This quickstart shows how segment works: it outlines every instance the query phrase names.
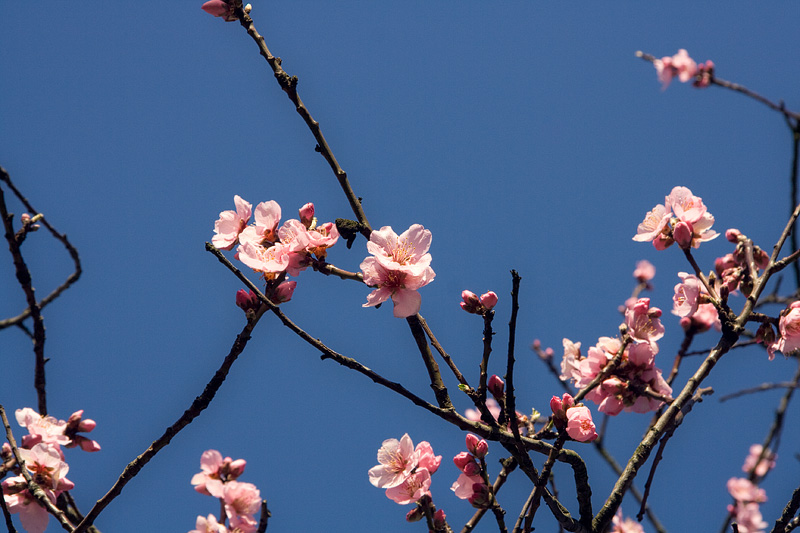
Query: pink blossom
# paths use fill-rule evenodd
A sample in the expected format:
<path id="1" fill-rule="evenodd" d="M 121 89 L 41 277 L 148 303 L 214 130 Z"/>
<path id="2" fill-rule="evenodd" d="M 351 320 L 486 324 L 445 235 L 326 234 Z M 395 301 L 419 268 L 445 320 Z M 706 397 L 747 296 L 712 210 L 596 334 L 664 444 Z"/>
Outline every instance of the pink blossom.
<path id="1" fill-rule="evenodd" d="M 785 356 L 800 348 L 800 301 L 795 301 L 785 310 L 781 312 L 781 316 L 779 322 L 779 331 L 780 335 L 777 341 L 770 346 L 770 360 L 774 359 L 774 351 L 781 351 Z"/>
<path id="2" fill-rule="evenodd" d="M 501 378 L 497 375 L 493 375 L 488 379 L 487 387 L 489 391 L 494 397 L 499 399 L 505 396 L 504 392 L 504 388 L 505 384 Z"/>
<path id="3" fill-rule="evenodd" d="M 75 485 L 65 477 L 70 467 L 62 460 L 60 451 L 52 445 L 44 443 L 38 443 L 31 449 L 19 449 L 20 456 L 35 482 L 43 488 L 50 489 L 57 494 L 65 490 L 71 490 Z"/>
<path id="4" fill-rule="evenodd" d="M 315 208 L 313 203 L 307 203 L 299 209 L 299 214 L 300 220 L 307 229 L 312 225 L 315 212 Z"/>
<path id="5" fill-rule="evenodd" d="M 711 85 L 713 78 L 715 64 L 710 59 L 705 62 L 698 65 L 697 77 L 693 83 L 693 86 L 697 88 L 705 88 Z"/>
<path id="6" fill-rule="evenodd" d="M 212 239 L 212 244 L 219 249 L 230 250 L 238 241 L 239 235 L 245 228 L 251 216 L 252 210 L 252 205 L 235 194 L 234 201 L 236 207 L 236 211 L 230 210 L 221 212 L 214 228 L 215 235 Z"/>
<path id="7" fill-rule="evenodd" d="M 631 336 L 636 340 L 640 341 L 653 342 L 658 340 L 664 336 L 664 326 L 660 323 L 661 310 L 655 307 L 650 308 L 650 298 L 640 298 L 634 306 L 626 310 L 625 315 L 625 322 L 629 329 Z"/>
<path id="8" fill-rule="evenodd" d="M 564 349 L 564 355 L 561 364 L 561 373 L 560 378 L 563 382 L 571 379 L 576 382 L 581 376 L 579 363 L 582 358 L 580 351 L 581 342 L 574 343 L 565 337 L 562 342 Z"/>
<path id="9" fill-rule="evenodd" d="M 67 421 L 67 425 L 65 429 L 65 435 L 69 437 L 72 441 L 65 447 L 70 448 L 78 446 L 84 451 L 89 452 L 95 452 L 101 449 L 99 443 L 82 435 L 78 435 L 78 432 L 91 432 L 96 426 L 96 422 L 91 419 L 82 419 L 83 410 L 79 410 L 72 414 Z"/>
<path id="10" fill-rule="evenodd" d="M 717 309 L 710 303 L 699 304 L 697 311 L 691 316 L 681 318 L 680 323 L 681 327 L 687 332 L 691 327 L 698 333 L 707 331 L 713 327 L 719 330 L 721 326 Z"/>
<path id="11" fill-rule="evenodd" d="M 223 494 L 222 498 L 224 502 L 226 513 L 233 527 L 236 521 L 236 527 L 242 528 L 241 524 L 248 526 L 252 525 L 254 532 L 256 524 L 253 516 L 261 509 L 261 503 L 260 492 L 254 484 L 235 481 L 230 481 L 224 484 Z"/>
<path id="12" fill-rule="evenodd" d="M 284 271 L 289 267 L 290 261 L 289 251 L 286 246 L 279 243 L 273 245 L 267 248 L 250 242 L 246 242 L 238 247 L 238 259 L 243 263 L 257 272 L 261 272 L 266 276 L 273 278 L 278 274 Z"/>
<path id="13" fill-rule="evenodd" d="M 459 499 L 470 499 L 476 492 L 476 487 L 479 491 L 482 486 L 485 486 L 484 482 L 481 476 L 477 475 L 468 475 L 463 472 L 451 487 L 451 489 Z"/>
<path id="14" fill-rule="evenodd" d="M 491 310 L 497 304 L 498 298 L 497 294 L 492 291 L 488 291 L 488 292 L 481 295 L 480 300 L 481 305 L 487 310 Z"/>
<path id="15" fill-rule="evenodd" d="M 644 530 L 641 524 L 630 518 L 623 519 L 623 515 L 619 509 L 612 520 L 612 528 L 608 533 L 644 533 Z"/>
<path id="16" fill-rule="evenodd" d="M 375 306 L 391 298 L 394 304 L 394 317 L 405 318 L 418 313 L 422 299 L 416 290 L 432 282 L 436 274 L 430 266 L 431 257 L 428 251 L 431 241 L 431 233 L 418 224 L 414 224 L 405 232 L 398 237 L 390 226 L 383 226 L 381 230 L 373 231 L 367 246 L 372 256 L 365 259 L 360 265 L 366 285 L 377 288 L 368 297 L 364 307 Z"/>
<path id="17" fill-rule="evenodd" d="M 662 83 L 662 88 L 665 90 L 675 76 L 682 82 L 686 82 L 692 79 L 697 73 L 697 63 L 690 57 L 685 49 L 681 49 L 673 56 L 666 56 L 659 60 L 657 59 L 653 62 L 658 74 L 658 78 Z"/>
<path id="18" fill-rule="evenodd" d="M 233 5 L 229 4 L 223 0 L 209 0 L 202 5 L 201 8 L 208 13 L 216 17 L 221 17 L 226 21 L 233 21 L 237 20 L 234 12 Z"/>
<path id="19" fill-rule="evenodd" d="M 219 498 L 223 497 L 223 484 L 234 480 L 242 474 L 247 462 L 243 459 L 233 460 L 229 457 L 223 458 L 219 451 L 211 449 L 204 452 L 201 456 L 201 472 L 192 477 L 191 482 L 197 492 Z"/>
<path id="20" fill-rule="evenodd" d="M 636 268 L 633 273 L 634 278 L 641 283 L 645 283 L 653 279 L 655 275 L 655 268 L 649 261 L 645 260 L 637 261 Z"/>
<path id="21" fill-rule="evenodd" d="M 438 469 L 441 463 L 442 456 L 436 456 L 433 451 L 430 443 L 426 441 L 422 441 L 416 446 L 415 451 L 418 467 L 427 469 L 430 474 L 434 474 Z"/>
<path id="22" fill-rule="evenodd" d="M 737 501 L 746 502 L 758 502 L 758 503 L 767 501 L 766 493 L 764 489 L 758 487 L 746 478 L 730 478 L 727 483 L 727 488 L 732 497 Z"/>
<path id="23" fill-rule="evenodd" d="M 486 401 L 486 406 L 489 411 L 495 420 L 498 420 L 500 415 L 501 411 L 500 407 L 497 401 L 492 398 L 488 398 Z M 475 421 L 482 421 L 480 410 L 469 408 L 465 410 L 465 416 L 468 420 Z"/>
<path id="24" fill-rule="evenodd" d="M 760 462 L 758 462 L 763 450 L 763 446 L 760 444 L 754 444 L 749 448 L 749 453 L 741 469 L 746 473 L 751 473 L 755 468 L 755 474 L 759 477 L 763 477 L 770 470 L 775 467 L 776 463 L 777 455 L 769 450 L 764 455 Z"/>
<path id="25" fill-rule="evenodd" d="M 67 423 L 62 420 L 58 420 L 51 416 L 41 416 L 37 412 L 30 408 L 23 408 L 15 411 L 15 416 L 19 425 L 27 429 L 30 434 L 22 437 L 22 447 L 31 448 L 36 444 L 41 442 L 49 444 L 60 445 L 66 445 L 70 443 L 70 438 L 64 434 Z"/>
<path id="26" fill-rule="evenodd" d="M 400 485 L 410 474 L 417 465 L 417 458 L 412 441 L 408 434 L 404 434 L 399 441 L 395 438 L 384 440 L 376 458 L 380 464 L 369 470 L 370 483 L 379 488 L 391 488 Z"/>
<path id="27" fill-rule="evenodd" d="M 240 243 L 250 242 L 254 244 L 263 245 L 276 242 L 278 240 L 276 231 L 281 217 L 281 209 L 278 203 L 272 200 L 267 202 L 262 202 L 257 205 L 254 214 L 255 224 L 247 227 L 240 233 L 239 238 Z"/>
<path id="28" fill-rule="evenodd" d="M 27 533 L 44 533 L 47 528 L 50 515 L 45 508 L 40 505 L 29 491 L 25 490 L 11 494 L 6 491 L 6 484 L 17 484 L 21 483 L 27 486 L 27 483 L 22 476 L 3 480 L 4 496 L 6 505 L 10 513 L 19 515 L 20 522 Z M 56 504 L 56 498 L 53 492 L 47 488 L 43 490 L 52 503 Z"/>
<path id="29" fill-rule="evenodd" d="M 568 435 L 575 440 L 582 442 L 590 442 L 595 440 L 598 436 L 594 422 L 593 424 L 591 413 L 587 407 L 583 406 L 577 406 L 568 409 L 566 413 L 568 420 L 566 428 Z"/>
<path id="30" fill-rule="evenodd" d="M 658 353 L 657 344 L 655 343 L 634 343 L 633 345 L 629 345 L 626 351 L 627 358 L 630 363 L 638 367 L 649 368 L 654 364 L 655 355 Z"/>
<path id="31" fill-rule="evenodd" d="M 273 293 L 272 301 L 278 304 L 290 301 L 292 297 L 297 284 L 297 281 L 284 281 L 278 285 Z"/>
<path id="32" fill-rule="evenodd" d="M 747 503 L 737 501 L 735 505 L 728 505 L 728 510 L 734 518 L 737 524 L 739 533 L 763 533 L 769 525 L 763 518 L 758 503 Z"/>
<path id="33" fill-rule="evenodd" d="M 479 476 L 481 471 L 481 466 L 476 462 L 476 457 L 468 452 L 464 451 L 456 455 L 453 459 L 454 463 L 460 471 L 469 476 Z"/>
<path id="34" fill-rule="evenodd" d="M 326 258 L 327 252 L 327 248 L 331 247 L 338 241 L 339 233 L 335 224 L 329 222 L 319 225 L 306 233 L 309 241 L 306 249 L 308 253 L 312 253 L 320 259 Z"/>
<path id="35" fill-rule="evenodd" d="M 195 529 L 188 533 L 227 533 L 228 531 L 224 525 L 218 523 L 216 518 L 213 514 L 209 514 L 207 518 L 198 515 L 197 519 Z"/>
<path id="36" fill-rule="evenodd" d="M 648 212 L 644 220 L 637 226 L 637 233 L 632 239 L 639 242 L 645 242 L 652 241 L 661 234 L 664 229 L 666 228 L 670 218 L 670 213 L 664 205 L 658 204 L 652 210 Z"/>
<path id="37" fill-rule="evenodd" d="M 564 393 L 562 397 L 553 396 L 550 401 L 550 406 L 553 413 L 554 422 L 562 422 L 556 424 L 558 427 L 563 426 L 567 419 L 566 412 L 569 409 L 575 406 L 573 397 L 568 393 Z"/>
<path id="38" fill-rule="evenodd" d="M 696 276 L 683 272 L 679 272 L 678 275 L 681 279 L 681 283 L 677 284 L 674 289 L 675 293 L 674 297 L 673 314 L 682 317 L 691 316 L 698 308 L 702 285 L 700 281 Z"/>
<path id="39" fill-rule="evenodd" d="M 697 223 L 706 212 L 707 208 L 703 203 L 700 197 L 693 195 L 690 189 L 681 186 L 677 186 L 672 189 L 670 195 L 665 198 L 665 205 L 667 209 L 672 211 L 679 220 L 691 224 Z"/>
<path id="40" fill-rule="evenodd" d="M 386 489 L 386 496 L 401 505 L 416 502 L 425 495 L 430 495 L 429 489 L 431 484 L 431 477 L 429 471 L 425 468 L 419 468 L 399 485 Z"/>

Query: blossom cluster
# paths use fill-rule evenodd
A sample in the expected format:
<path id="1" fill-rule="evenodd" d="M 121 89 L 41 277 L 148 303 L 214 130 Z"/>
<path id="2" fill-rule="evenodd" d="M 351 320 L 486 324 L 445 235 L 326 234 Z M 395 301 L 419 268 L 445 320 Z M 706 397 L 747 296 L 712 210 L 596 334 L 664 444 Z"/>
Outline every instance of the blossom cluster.
<path id="1" fill-rule="evenodd" d="M 650 298 L 640 298 L 625 310 L 625 324 L 628 330 L 629 339 L 624 342 L 618 338 L 601 337 L 596 345 L 589 348 L 585 357 L 580 352 L 581 343 L 574 343 L 568 339 L 563 339 L 564 353 L 561 365 L 561 380 L 572 380 L 578 389 L 586 387 L 602 372 L 605 378 L 584 397 L 598 404 L 600 411 L 610 415 L 617 415 L 623 410 L 644 413 L 658 409 L 663 402 L 660 398 L 668 398 L 673 391 L 663 378 L 661 370 L 655 366 L 655 357 L 658 352 L 657 341 L 664 335 L 664 328 L 660 320 L 661 310 L 650 306 Z M 615 367 L 606 367 L 619 355 L 619 364 Z"/>
<path id="2" fill-rule="evenodd" d="M 376 487 L 386 489 L 386 496 L 399 504 L 403 505 L 419 501 L 425 495 L 430 496 L 431 475 L 438 470 L 442 457 L 434 455 L 431 445 L 426 441 L 420 442 L 415 448 L 411 439 L 407 433 L 399 440 L 392 438 L 384 441 L 378 452 L 377 457 L 379 464 L 369 470 L 368 474 L 371 484 Z"/>
<path id="3" fill-rule="evenodd" d="M 360 266 L 366 285 L 376 288 L 368 296 L 364 307 L 375 306 L 391 298 L 394 305 L 393 313 L 395 317 L 404 318 L 414 315 L 420 310 L 421 298 L 418 289 L 432 282 L 436 274 L 430 266 L 432 258 L 428 252 L 432 239 L 431 232 L 419 224 L 415 224 L 398 236 L 389 225 L 377 230 L 372 231 L 367 247 L 371 256 L 363 260 Z"/>
<path id="4" fill-rule="evenodd" d="M 192 477 L 191 482 L 197 492 L 219 499 L 226 515 L 220 523 L 212 513 L 206 517 L 198 516 L 196 522 L 196 529 L 189 533 L 251 533 L 257 531 L 258 521 L 254 518 L 261 508 L 260 492 L 254 484 L 236 481 L 244 471 L 247 462 L 242 459 L 233 460 L 229 457 L 224 458 L 219 451 L 211 449 L 204 452 L 201 456 L 201 471 Z M 227 519 L 230 528 L 224 526 Z"/>
<path id="5" fill-rule="evenodd" d="M 491 490 L 487 482 L 484 459 L 488 453 L 488 443 L 472 434 L 467 434 L 465 442 L 468 451 L 461 452 L 453 458 L 454 463 L 461 472 L 460 476 L 450 488 L 458 498 L 468 500 L 471 505 L 476 508 L 487 508 L 491 506 Z"/>
<path id="6" fill-rule="evenodd" d="M 92 431 L 97 425 L 92 419 L 83 419 L 83 410 L 73 413 L 67 421 L 57 419 L 51 416 L 43 416 L 30 408 L 16 410 L 15 415 L 18 424 L 28 430 L 28 434 L 22 437 L 19 453 L 25 468 L 33 480 L 43 491 L 46 496 L 54 505 L 59 494 L 74 487 L 74 483 L 65 477 L 69 470 L 61 446 L 68 448 L 78 447 L 87 452 L 100 451 L 100 446 L 97 442 L 77 433 Z M 41 533 L 46 530 L 49 519 L 49 513 L 35 498 L 29 489 L 28 484 L 18 465 L 14 465 L 14 459 L 10 445 L 4 444 L 2 451 L 3 464 L 19 474 L 2 481 L 3 498 L 10 513 L 19 513 L 22 526 L 29 533 Z"/>
<path id="7" fill-rule="evenodd" d="M 708 331 L 711 327 L 720 328 L 720 322 L 717 309 L 707 298 L 708 294 L 699 277 L 683 272 L 677 273 L 682 282 L 674 286 L 673 307 L 672 313 L 681 317 L 680 324 L 685 331 L 692 331 L 696 333 Z"/>
<path id="8" fill-rule="evenodd" d="M 575 404 L 574 398 L 570 394 L 566 393 L 560 398 L 554 395 L 549 403 L 553 412 L 553 423 L 560 430 L 566 430 L 567 434 L 573 439 L 580 442 L 591 442 L 599 438 L 589 409 L 582 404 Z"/>
<path id="9" fill-rule="evenodd" d="M 731 478 L 727 483 L 728 491 L 735 500 L 735 504 L 729 504 L 727 508 L 729 512 L 733 517 L 738 525 L 738 531 L 741 533 L 762 533 L 769 525 L 764 521 L 758 505 L 767 500 L 766 494 L 764 489 L 758 487 L 746 478 Z"/>
<path id="10" fill-rule="evenodd" d="M 485 293 L 479 297 L 474 293 L 468 290 L 464 290 L 462 293 L 462 301 L 460 304 L 461 308 L 465 311 L 472 314 L 484 315 L 496 306 L 498 299 L 497 294 L 492 291 Z"/>
<path id="11" fill-rule="evenodd" d="M 681 49 L 673 56 L 666 56 L 660 59 L 655 59 L 653 63 L 656 69 L 659 81 L 662 83 L 662 88 L 666 89 L 674 77 L 684 83 L 694 79 L 693 86 L 700 88 L 704 88 L 709 86 L 713 78 L 714 68 L 714 63 L 710 60 L 698 65 L 688 54 L 685 49 Z"/>
<path id="12" fill-rule="evenodd" d="M 710 229 L 714 222 L 714 217 L 708 211 L 701 198 L 692 194 L 691 190 L 685 187 L 678 186 L 673 188 L 671 192 L 665 199 L 665 203 L 656 205 L 645 217 L 642 223 L 638 224 L 637 233 L 632 239 L 641 242 L 652 242 L 656 249 L 662 250 L 676 243 L 683 249 L 698 248 L 700 243 L 712 240 L 717 237 L 718 233 Z"/>
<path id="13" fill-rule="evenodd" d="M 315 209 L 313 203 L 308 203 L 299 210 L 299 219 L 288 219 L 279 228 L 282 213 L 279 204 L 274 201 L 260 202 L 253 211 L 251 203 L 236 195 L 234 201 L 236 209 L 221 212 L 215 224 L 212 244 L 220 249 L 230 250 L 237 244 L 236 258 L 255 271 L 261 273 L 267 284 L 267 296 L 277 304 L 290 300 L 297 283 L 293 281 L 285 281 L 286 275 L 296 276 L 311 265 L 315 260 L 324 260 L 327 255 L 327 249 L 337 242 L 339 235 L 336 225 L 330 222 L 319 224 L 314 216 Z M 253 302 L 256 296 L 240 291 L 237 295 L 237 304 L 244 308 L 248 297 Z M 252 216 L 254 223 L 249 225 Z"/>

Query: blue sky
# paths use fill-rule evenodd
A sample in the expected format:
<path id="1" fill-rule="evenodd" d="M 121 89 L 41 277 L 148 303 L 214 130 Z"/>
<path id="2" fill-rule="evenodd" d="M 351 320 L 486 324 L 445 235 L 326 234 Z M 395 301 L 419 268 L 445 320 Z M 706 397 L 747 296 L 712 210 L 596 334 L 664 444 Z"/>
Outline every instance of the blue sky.
<path id="1" fill-rule="evenodd" d="M 536 337 L 559 354 L 563 336 L 588 346 L 618 330 L 618 306 L 631 294 L 635 261 L 648 258 L 657 268 L 653 304 L 669 311 L 677 272 L 689 269 L 678 249 L 661 252 L 630 239 L 643 215 L 679 184 L 702 196 L 720 231 L 735 226 L 769 250 L 788 218 L 791 143 L 784 119 L 759 104 L 718 88 L 701 91 L 677 83 L 661 92 L 653 67 L 633 56 L 638 49 L 661 57 L 685 47 L 697 61 L 714 60 L 719 75 L 800 110 L 796 3 L 766 9 L 748 3 L 569 5 L 523 3 L 294 2 L 254 4 L 255 24 L 288 73 L 299 77 L 299 92 L 322 129 L 375 227 L 390 225 L 398 232 L 417 222 L 432 230 L 435 282 L 422 289 L 422 313 L 469 379 L 477 381 L 482 322 L 457 308 L 461 289 L 498 292 L 496 349 L 504 353 L 512 267 L 523 276 L 517 344 L 518 407 L 546 411 L 548 399 L 561 389 L 526 346 Z M 75 286 L 44 312 L 50 412 L 63 419 L 79 408 L 96 421 L 100 454 L 68 453 L 75 498 L 85 512 L 110 486 L 125 466 L 182 413 L 210 378 L 245 322 L 233 301 L 240 283 L 203 249 L 220 210 L 232 209 L 235 193 L 254 203 L 275 199 L 287 217 L 312 200 L 322 221 L 351 216 L 345 199 L 310 135 L 241 26 L 203 14 L 198 3 L 80 5 L 44 1 L 33 15 L 18 14 L 0 19 L 0 160 L 20 189 L 80 251 L 85 273 Z M 209 409 L 148 465 L 96 522 L 102 531 L 189 531 L 197 515 L 218 512 L 218 506 L 188 485 L 206 448 L 249 461 L 243 480 L 257 484 L 274 514 L 268 531 L 411 531 L 424 526 L 404 523 L 405 511 L 367 482 L 380 442 L 409 433 L 414 441 L 427 440 L 446 460 L 433 479 L 433 499 L 459 529 L 473 511 L 448 490 L 458 474 L 450 459 L 463 448 L 463 434 L 366 379 L 331 363 L 267 316 Z M 797 362 L 747 349 L 726 356 L 707 382 L 717 392 L 688 417 L 669 445 L 650 497 L 657 515 L 671 531 L 719 531 L 729 499 L 724 483 L 740 470 L 750 444 L 764 440 L 781 392 L 774 391 L 719 404 L 719 397 L 744 387 L 791 378 Z M 332 347 L 432 400 L 408 326 L 387 308 L 363 309 L 367 287 L 305 272 L 285 313 Z M 2 333 L 0 402 L 9 410 L 36 405 L 31 344 L 19 330 Z M 778 473 L 766 479 L 765 519 L 774 521 L 799 479 L 797 424 L 788 424 L 781 442 Z M 24 244 L 39 295 L 46 294 L 70 272 L 69 257 L 42 231 Z M 610 421 L 607 442 L 619 461 L 627 461 L 651 417 L 625 413 Z M 614 484 L 608 468 L 588 446 L 573 445 L 588 462 L 596 509 Z M 0 317 L 16 315 L 25 305 L 8 259 L 1 263 Z M 682 337 L 677 318 L 668 315 L 657 366 L 668 368 Z M 340 244 L 330 251 L 329 262 L 355 271 L 367 252 L 362 239 L 350 251 Z M 514 517 L 527 494 L 519 474 L 501 494 L 501 502 Z M 704 271 L 732 247 L 721 239 L 702 246 L 696 256 Z M 447 380 L 461 412 L 470 405 Z M 694 346 L 711 347 L 717 338 L 705 333 Z M 543 511 L 538 531 L 556 528 Z M 505 366 L 498 354 L 491 369 L 501 375 Z M 568 494 L 568 471 L 555 471 Z M 626 499 L 623 512 L 634 515 L 637 506 Z M 682 382 L 700 360 L 688 361 Z M 797 405 L 791 405 L 786 417 L 797 420 Z M 492 445 L 490 459 L 505 457 Z"/>

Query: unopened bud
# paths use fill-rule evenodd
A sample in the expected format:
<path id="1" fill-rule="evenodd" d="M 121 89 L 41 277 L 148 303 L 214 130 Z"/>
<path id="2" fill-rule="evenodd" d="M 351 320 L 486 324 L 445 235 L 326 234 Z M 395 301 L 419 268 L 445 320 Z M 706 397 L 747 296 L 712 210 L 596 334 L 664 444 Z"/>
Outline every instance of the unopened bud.
<path id="1" fill-rule="evenodd" d="M 682 249 L 686 250 L 690 248 L 693 236 L 693 229 L 689 224 L 683 221 L 679 221 L 675 226 L 673 230 L 673 237 L 675 241 Z"/>
<path id="2" fill-rule="evenodd" d="M 290 301 L 292 297 L 297 284 L 297 281 L 284 281 L 276 288 L 273 294 L 273 301 L 276 303 L 282 303 Z"/>
<path id="3" fill-rule="evenodd" d="M 489 291 L 480 297 L 480 303 L 486 310 L 490 310 L 496 305 L 498 300 L 498 296 L 493 291 Z"/>
<path id="4" fill-rule="evenodd" d="M 490 392 L 497 400 L 504 398 L 504 382 L 500 377 L 496 375 L 492 375 L 489 379 L 487 385 Z"/>
<path id="5" fill-rule="evenodd" d="M 236 305 L 246 312 L 251 310 L 255 310 L 259 307 L 260 303 L 256 294 L 252 291 L 246 291 L 241 289 L 236 292 Z"/>
<path id="6" fill-rule="evenodd" d="M 742 233 L 737 229 L 732 228 L 725 231 L 725 236 L 728 241 L 735 244 L 738 243 L 740 237 L 742 237 Z"/>
<path id="7" fill-rule="evenodd" d="M 308 203 L 299 209 L 299 214 L 301 223 L 308 229 L 312 224 L 315 212 L 315 208 L 313 203 Z"/>

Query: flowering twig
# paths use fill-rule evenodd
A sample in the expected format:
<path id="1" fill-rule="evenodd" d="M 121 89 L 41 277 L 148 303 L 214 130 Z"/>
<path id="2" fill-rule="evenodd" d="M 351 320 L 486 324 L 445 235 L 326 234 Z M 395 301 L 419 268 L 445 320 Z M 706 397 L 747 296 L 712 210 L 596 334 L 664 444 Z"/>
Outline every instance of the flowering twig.
<path id="1" fill-rule="evenodd" d="M 492 486 L 492 494 L 496 495 L 505 482 L 509 474 L 516 468 L 517 463 L 513 456 L 500 461 L 502 468 L 496 479 Z M 461 530 L 461 533 L 470 533 L 477 525 L 481 519 L 486 513 L 488 509 L 482 508 L 477 510 L 474 514 Z"/>
<path id="2" fill-rule="evenodd" d="M 70 532 L 74 531 L 73 526 L 66 516 L 64 512 L 54 505 L 42 488 L 34 481 L 27 469 L 24 462 L 21 457 L 3 406 L 0 404 L 0 418 L 5 429 L 7 441 L 11 447 L 14 456 L 20 469 L 20 472 L 26 481 L 28 490 L 38 502 L 42 506 L 61 523 L 63 529 Z"/>
<path id="3" fill-rule="evenodd" d="M 91 525 L 100 513 L 119 495 L 126 484 L 137 475 L 142 468 L 184 428 L 192 422 L 202 411 L 206 409 L 225 380 L 231 367 L 248 343 L 252 330 L 267 310 L 267 306 L 263 306 L 256 311 L 248 314 L 247 322 L 242 330 L 236 338 L 228 354 L 221 365 L 207 385 L 201 395 L 196 397 L 190 406 L 177 421 L 170 426 L 146 451 L 128 464 L 110 490 L 99 500 L 76 527 L 75 533 L 82 533 Z"/>
<path id="4" fill-rule="evenodd" d="M 350 185 L 346 172 L 341 168 L 325 138 L 321 131 L 319 123 L 313 118 L 297 93 L 298 76 L 289 76 L 281 67 L 281 59 L 272 55 L 263 37 L 257 31 L 249 14 L 244 11 L 241 0 L 233 0 L 234 12 L 240 23 L 258 46 L 260 54 L 265 58 L 272 70 L 280 86 L 295 106 L 297 113 L 301 116 L 313 135 L 317 143 L 316 150 L 325 158 L 335 175 L 350 204 L 351 208 L 361 227 L 361 232 L 368 240 L 372 231 L 359 199 L 355 194 Z"/>
<path id="5" fill-rule="evenodd" d="M 66 280 L 49 294 L 38 302 L 39 309 L 41 310 L 55 299 L 81 277 L 82 269 L 78 252 L 72 245 L 65 234 L 60 233 L 50 224 L 46 218 L 42 217 L 40 220 L 41 224 L 65 247 L 73 262 L 75 271 L 68 276 Z M 39 213 L 21 193 L 15 186 L 7 172 L 0 166 L 0 180 L 4 181 L 10 189 L 30 213 Z M 31 309 L 27 308 L 17 316 L 0 321 L 0 329 L 16 325 L 20 325 L 22 321 L 31 316 Z"/>
<path id="6" fill-rule="evenodd" d="M 29 270 L 20 251 L 20 243 L 15 237 L 12 222 L 13 215 L 8 213 L 2 188 L 0 188 L 0 213 L 5 231 L 5 235 L 15 268 L 16 277 L 25 295 L 33 322 L 33 344 L 35 360 L 34 386 L 37 392 L 38 410 L 43 416 L 47 414 L 45 367 L 44 347 L 45 337 L 44 321 L 41 315 L 41 310 L 35 296 L 35 290 L 32 285 L 32 278 Z M 0 167 L 0 174 L 5 179 L 7 175 L 6 171 Z"/>

